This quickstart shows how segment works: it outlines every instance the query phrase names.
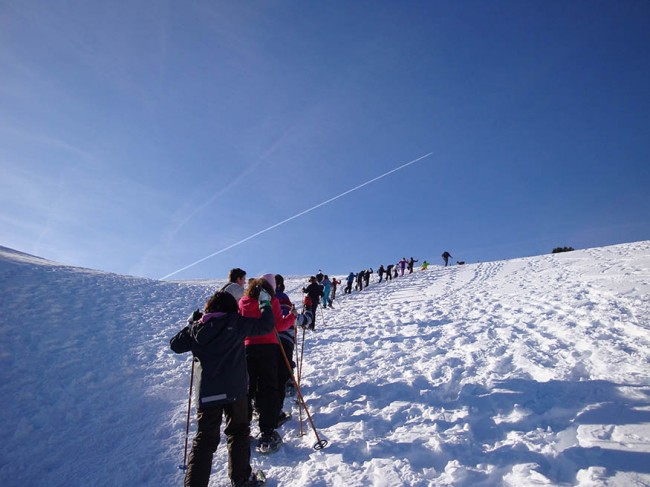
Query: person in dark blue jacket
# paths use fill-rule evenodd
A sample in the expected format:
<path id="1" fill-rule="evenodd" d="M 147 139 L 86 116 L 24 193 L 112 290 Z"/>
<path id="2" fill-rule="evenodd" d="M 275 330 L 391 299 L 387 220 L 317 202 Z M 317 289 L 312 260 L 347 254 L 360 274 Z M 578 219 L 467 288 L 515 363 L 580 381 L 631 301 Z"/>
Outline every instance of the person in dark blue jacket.
<path id="1" fill-rule="evenodd" d="M 184 483 L 185 487 L 208 487 L 213 456 L 219 444 L 222 415 L 226 420 L 224 432 L 228 440 L 228 472 L 233 486 L 258 486 L 260 482 L 252 471 L 250 463 L 250 429 L 248 415 L 248 379 L 244 340 L 246 336 L 266 335 L 274 330 L 275 322 L 271 308 L 271 296 L 265 292 L 258 297 L 262 318 L 246 318 L 238 314 L 238 303 L 229 292 L 216 292 L 205 304 L 204 313 L 195 312 L 186 327 L 170 340 L 170 348 L 177 353 L 193 352 L 194 360 L 193 368 L 198 399 L 195 404 L 197 409 L 197 433 L 193 440 Z"/>
<path id="2" fill-rule="evenodd" d="M 351 294 L 352 290 L 352 286 L 355 280 L 356 276 L 355 272 L 350 272 L 346 279 L 347 283 L 345 290 L 344 288 L 344 293 L 347 294 Z"/>

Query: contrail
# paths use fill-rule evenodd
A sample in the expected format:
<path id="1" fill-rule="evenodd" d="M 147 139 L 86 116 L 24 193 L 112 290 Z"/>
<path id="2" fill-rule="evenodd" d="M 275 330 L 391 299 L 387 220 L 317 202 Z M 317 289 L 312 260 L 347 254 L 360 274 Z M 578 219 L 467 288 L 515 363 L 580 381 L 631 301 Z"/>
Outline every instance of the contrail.
<path id="1" fill-rule="evenodd" d="M 329 203 L 385 177 L 391 174 L 407 167 L 433 154 L 433 152 L 428 153 L 376 177 L 370 180 L 352 188 L 312 207 L 300 212 L 295 215 L 288 218 L 257 232 L 220 250 L 175 271 L 161 278 L 162 281 L 170 277 L 231 249 L 256 237 L 304 215 Z"/>

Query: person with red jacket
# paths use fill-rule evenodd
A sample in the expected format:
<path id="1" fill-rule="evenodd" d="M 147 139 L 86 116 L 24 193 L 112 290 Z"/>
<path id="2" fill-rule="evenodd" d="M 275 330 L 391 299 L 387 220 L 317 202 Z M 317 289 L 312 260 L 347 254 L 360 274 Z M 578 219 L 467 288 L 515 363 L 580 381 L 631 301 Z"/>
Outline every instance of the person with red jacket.
<path id="1" fill-rule="evenodd" d="M 278 373 L 279 367 L 286 367 L 285 363 L 280 363 L 280 352 L 277 333 L 288 329 L 295 323 L 297 312 L 294 307 L 288 315 L 284 316 L 278 299 L 275 294 L 276 283 L 274 274 L 266 274 L 260 278 L 253 280 L 249 285 L 239 303 L 239 313 L 245 317 L 259 317 L 260 313 L 258 302 L 260 292 L 264 289 L 271 297 L 271 304 L 275 325 L 275 330 L 265 335 L 246 337 L 245 342 L 247 363 L 249 379 L 249 416 L 252 420 L 252 402 L 255 401 L 255 406 L 259 413 L 258 419 L 260 434 L 257 446 L 258 451 L 265 453 L 274 451 L 282 444 L 282 439 L 276 430 L 281 409 L 278 387 Z"/>

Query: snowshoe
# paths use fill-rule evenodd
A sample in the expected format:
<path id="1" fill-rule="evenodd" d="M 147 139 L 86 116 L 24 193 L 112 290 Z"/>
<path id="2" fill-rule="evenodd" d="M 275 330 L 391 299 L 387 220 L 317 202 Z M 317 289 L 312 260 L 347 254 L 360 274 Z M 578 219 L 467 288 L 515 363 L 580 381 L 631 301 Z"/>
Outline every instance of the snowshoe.
<path id="1" fill-rule="evenodd" d="M 252 473 L 249 479 L 243 482 L 237 483 L 231 480 L 231 487 L 262 487 L 266 485 L 266 476 L 262 470 L 255 471 L 257 472 Z"/>
<path id="2" fill-rule="evenodd" d="M 277 432 L 276 430 L 271 433 L 262 434 L 257 443 L 256 450 L 258 453 L 265 454 L 270 454 L 275 452 L 279 449 L 283 442 L 282 438 Z"/>

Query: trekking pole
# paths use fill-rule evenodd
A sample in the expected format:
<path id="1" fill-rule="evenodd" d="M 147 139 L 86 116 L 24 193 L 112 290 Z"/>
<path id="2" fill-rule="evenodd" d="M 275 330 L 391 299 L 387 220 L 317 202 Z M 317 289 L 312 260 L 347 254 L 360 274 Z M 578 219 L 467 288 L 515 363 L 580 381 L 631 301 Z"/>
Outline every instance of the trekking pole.
<path id="1" fill-rule="evenodd" d="M 297 327 L 294 326 L 294 342 L 295 346 L 294 347 L 296 358 L 295 356 L 296 369 L 298 369 L 298 376 L 300 376 L 299 349 L 298 351 L 299 344 L 298 337 L 298 332 Z M 299 401 L 294 401 L 298 404 L 299 410 L 299 421 L 300 425 L 299 436 L 304 436 L 303 429 L 302 410 L 302 406 Z M 300 383 L 300 379 L 298 378 L 297 382 Z M 303 335 L 304 333 L 304 327 L 303 329 Z"/>
<path id="2" fill-rule="evenodd" d="M 274 329 L 275 334 L 277 342 L 280 347 L 281 352 L 295 387 L 299 398 L 305 410 L 308 419 L 315 434 L 317 441 L 312 447 L 316 450 L 321 450 L 328 445 L 328 441 L 319 437 L 318 433 L 311 417 L 311 415 L 304 400 L 300 387 L 297 383 L 294 376 L 290 363 L 288 359 L 285 351 L 281 344 L 280 339 L 278 332 Z"/>
<path id="3" fill-rule="evenodd" d="M 304 353 L 304 349 L 306 329 L 303 326 L 301 348 L 299 361 L 297 358 L 297 363 L 298 375 L 297 382 L 299 386 L 301 382 L 302 369 Z M 302 410 L 302 405 L 299 399 L 297 402 L 299 406 L 300 430 L 300 436 L 304 435 L 303 429 Z M 296 348 L 296 353 L 298 353 L 297 346 Z"/>
<path id="4" fill-rule="evenodd" d="M 193 385 L 194 367 L 194 358 L 192 359 L 191 374 L 189 392 L 188 404 L 186 426 L 185 440 L 184 453 L 184 457 L 183 464 L 178 467 L 179 469 L 184 471 L 187 470 L 187 457 L 188 441 L 190 422 L 190 417 L 191 401 Z"/>
<path id="5" fill-rule="evenodd" d="M 319 306 L 320 307 L 322 322 L 323 320 L 323 325 L 326 326 L 326 323 L 324 317 L 323 308 Z"/>
<path id="6" fill-rule="evenodd" d="M 299 360 L 297 361 L 298 377 L 297 381 L 300 385 L 301 380 L 303 364 L 304 351 L 305 337 L 306 333 L 306 329 L 304 326 L 302 329 L 302 338 L 300 356 Z"/>

